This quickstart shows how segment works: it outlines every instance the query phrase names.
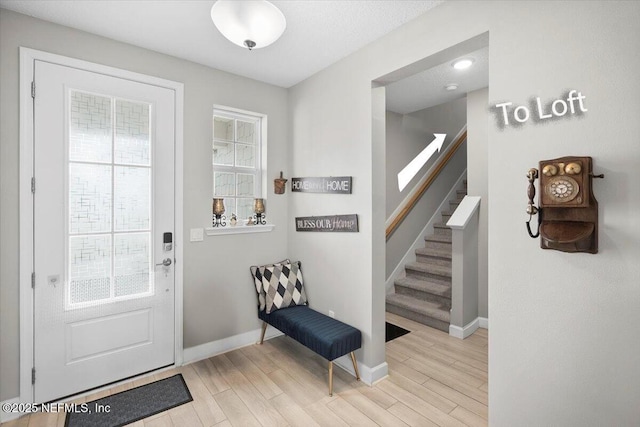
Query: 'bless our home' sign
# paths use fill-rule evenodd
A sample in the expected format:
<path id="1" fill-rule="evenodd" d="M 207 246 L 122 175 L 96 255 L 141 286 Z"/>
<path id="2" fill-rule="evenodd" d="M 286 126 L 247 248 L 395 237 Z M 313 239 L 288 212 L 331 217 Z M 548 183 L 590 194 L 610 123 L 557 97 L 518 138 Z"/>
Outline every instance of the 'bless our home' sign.
<path id="1" fill-rule="evenodd" d="M 357 214 L 351 214 L 349 215 L 312 216 L 308 217 L 296 217 L 296 231 L 331 232 L 358 232 L 358 218 Z"/>

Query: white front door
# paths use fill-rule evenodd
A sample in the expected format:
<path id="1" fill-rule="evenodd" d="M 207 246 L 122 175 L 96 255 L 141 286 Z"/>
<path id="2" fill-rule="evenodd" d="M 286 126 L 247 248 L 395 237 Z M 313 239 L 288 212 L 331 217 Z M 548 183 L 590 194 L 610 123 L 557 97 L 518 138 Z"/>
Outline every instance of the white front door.
<path id="1" fill-rule="evenodd" d="M 34 396 L 36 402 L 46 402 L 174 363 L 174 249 L 163 243 L 165 233 L 174 233 L 174 193 L 175 97 L 174 90 L 35 60 L 34 149 L 35 192 L 34 197 L 34 359 L 35 373 Z"/>

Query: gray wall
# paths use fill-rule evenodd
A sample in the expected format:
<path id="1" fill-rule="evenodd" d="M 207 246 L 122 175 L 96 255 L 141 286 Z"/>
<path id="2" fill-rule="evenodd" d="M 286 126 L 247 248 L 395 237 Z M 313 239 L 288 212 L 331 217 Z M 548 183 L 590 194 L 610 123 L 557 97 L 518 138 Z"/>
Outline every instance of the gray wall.
<path id="1" fill-rule="evenodd" d="M 467 190 L 468 195 L 481 197 L 479 212 L 478 235 L 478 243 L 479 247 L 478 256 L 478 316 L 488 318 L 488 208 L 489 204 L 488 193 L 488 128 L 489 124 L 488 107 L 489 103 L 488 96 L 489 88 L 484 88 L 467 94 L 467 129 L 468 133 L 467 142 L 467 179 L 468 183 Z"/>
<path id="2" fill-rule="evenodd" d="M 386 111 L 386 168 L 386 219 L 388 220 L 437 159 L 437 155 L 433 156 L 400 193 L 396 175 L 425 148 L 434 138 L 433 133 L 446 133 L 442 151 L 451 145 L 453 139 L 466 123 L 466 98 L 461 98 L 456 100 L 408 114 L 403 115 L 390 111 Z M 466 167 L 466 143 L 465 143 L 425 194 L 386 243 L 386 271 L 385 278 L 388 279 L 424 228 L 429 219 L 435 214 L 437 209 Z"/>
<path id="3" fill-rule="evenodd" d="M 151 75 L 184 83 L 184 217 L 183 232 L 185 237 L 184 261 L 184 346 L 190 347 L 253 330 L 259 327 L 255 310 L 255 296 L 248 268 L 252 264 L 268 262 L 286 257 L 288 195 L 273 196 L 271 181 L 282 169 L 287 176 L 288 127 L 286 90 L 132 46 L 49 23 L 0 9 L 0 88 L 1 96 L 0 135 L 1 142 L 0 209 L 0 317 L 0 401 L 18 396 L 19 325 L 18 298 L 18 144 L 18 46 L 24 46 Z M 188 243 L 189 229 L 210 226 L 211 214 L 212 174 L 211 168 L 212 108 L 215 103 L 267 114 L 269 123 L 267 218 L 277 226 L 272 233 L 206 237 L 204 242 Z"/>
<path id="4" fill-rule="evenodd" d="M 386 147 L 386 213 L 388 218 L 420 180 L 428 169 L 435 161 L 438 155 L 434 155 L 431 159 L 409 183 L 401 193 L 398 188 L 397 174 L 427 146 L 434 138 L 433 133 L 443 133 L 447 134 L 442 150 L 444 150 L 466 123 L 466 98 L 464 97 L 453 101 L 408 114 L 403 115 L 387 110 Z"/>
<path id="5" fill-rule="evenodd" d="M 354 174 L 354 195 L 344 198 L 296 197 L 291 199 L 291 213 L 339 211 L 360 213 L 362 231 L 356 235 L 311 237 L 291 232 L 292 250 L 305 255 L 307 271 L 325 275 L 326 296 L 320 299 L 322 310 L 338 305 L 340 316 L 360 326 L 365 333 L 364 363 L 377 363 L 382 357 L 384 337 L 369 335 L 373 324 L 385 314 L 370 309 L 373 292 L 384 292 L 384 278 L 375 277 L 372 254 L 383 230 L 373 226 L 372 205 L 374 200 L 373 173 L 385 167 L 372 153 L 372 80 L 489 30 L 490 34 L 489 102 L 511 101 L 525 106 L 534 95 L 551 102 L 573 87 L 586 95 L 587 114 L 577 117 L 500 129 L 491 114 L 488 136 L 489 248 L 489 373 L 490 424 L 494 426 L 533 425 L 589 426 L 602 425 L 635 425 L 640 417 L 640 371 L 637 367 L 640 341 L 634 338 L 640 321 L 640 244 L 640 189 L 636 172 L 640 169 L 640 120 L 640 80 L 636 76 L 640 58 L 636 53 L 640 45 L 640 2 L 446 2 L 291 89 L 292 154 L 297 174 Z M 596 172 L 604 172 L 607 178 L 594 182 L 594 191 L 600 203 L 600 253 L 596 255 L 543 251 L 524 229 L 526 198 L 526 171 L 539 161 L 570 154 L 594 156 Z"/>
<path id="6" fill-rule="evenodd" d="M 352 195 L 313 194 L 297 193 L 290 198 L 290 217 L 313 215 L 359 214 L 359 233 L 309 233 L 295 232 L 293 220 L 290 225 L 289 244 L 290 252 L 303 261 L 309 299 L 314 309 L 326 313 L 330 310 L 335 311 L 335 317 L 360 329 L 363 334 L 363 348 L 357 354 L 359 361 L 371 368 L 384 364 L 384 333 L 374 335 L 374 330 L 384 327 L 384 317 L 377 313 L 378 317 L 374 321 L 372 307 L 374 301 L 372 253 L 373 218 L 372 165 L 372 126 L 371 79 L 362 79 L 360 73 L 339 66 L 334 66 L 291 88 L 289 100 L 292 145 L 290 154 L 291 176 L 335 176 L 348 175 L 353 177 Z M 376 228 L 384 233 L 384 217 Z M 363 139 L 367 141 L 366 148 L 362 146 Z M 379 170 L 384 173 L 384 165 Z M 375 339 L 381 335 L 383 340 Z"/>

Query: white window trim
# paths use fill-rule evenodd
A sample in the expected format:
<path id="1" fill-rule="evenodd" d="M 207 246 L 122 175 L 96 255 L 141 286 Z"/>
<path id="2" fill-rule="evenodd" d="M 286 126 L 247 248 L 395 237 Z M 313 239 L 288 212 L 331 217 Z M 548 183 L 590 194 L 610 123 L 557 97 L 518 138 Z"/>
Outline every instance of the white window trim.
<path id="1" fill-rule="evenodd" d="M 275 224 L 257 225 L 242 225 L 219 227 L 209 227 L 205 228 L 205 231 L 208 236 L 235 234 L 262 233 L 265 232 L 271 232 L 275 228 Z"/>
<path id="2" fill-rule="evenodd" d="M 258 163 L 260 171 L 256 175 L 259 180 L 257 187 L 260 191 L 260 195 L 257 194 L 253 197 L 262 197 L 266 202 L 268 193 L 267 184 L 267 158 L 268 136 L 268 118 L 266 114 L 245 110 L 218 104 L 213 104 L 212 120 L 214 115 L 229 116 L 240 119 L 247 117 L 260 118 L 260 135 Z M 210 236 L 232 234 L 239 234 L 269 232 L 276 228 L 272 222 L 265 225 L 259 225 L 245 226 L 239 218 L 237 226 L 231 226 L 227 217 L 227 225 L 223 227 L 205 227 L 205 231 L 206 235 Z M 210 143 L 213 144 L 214 138 L 212 124 L 212 137 Z M 212 163 L 212 175 L 214 166 Z M 267 220 L 269 220 L 268 212 L 267 214 Z M 224 169 L 223 165 L 220 170 Z"/>

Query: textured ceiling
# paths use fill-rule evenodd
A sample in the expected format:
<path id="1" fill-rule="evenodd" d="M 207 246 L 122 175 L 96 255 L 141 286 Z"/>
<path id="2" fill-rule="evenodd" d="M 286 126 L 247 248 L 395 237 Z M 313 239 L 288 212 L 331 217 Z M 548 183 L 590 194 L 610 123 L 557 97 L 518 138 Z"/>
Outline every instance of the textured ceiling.
<path id="1" fill-rule="evenodd" d="M 469 92 L 488 86 L 489 67 L 488 60 L 489 47 L 484 48 L 470 52 L 459 57 L 473 58 L 475 62 L 470 68 L 463 70 L 455 70 L 451 64 L 455 60 L 451 60 L 386 86 L 386 93 L 387 109 L 402 114 L 406 114 L 451 101 L 464 96 Z M 458 89 L 454 91 L 446 91 L 445 86 L 451 83 L 458 84 Z"/>
<path id="2" fill-rule="evenodd" d="M 287 27 L 281 39 L 266 48 L 249 51 L 230 43 L 217 31 L 210 18 L 210 9 L 215 1 L 135 0 L 123 1 L 89 0 L 62 1 L 52 0 L 0 0 L 0 7 L 184 59 L 286 88 L 292 86 L 432 8 L 443 1 L 377 0 L 306 0 L 272 1 L 284 14 L 287 20 Z"/>

